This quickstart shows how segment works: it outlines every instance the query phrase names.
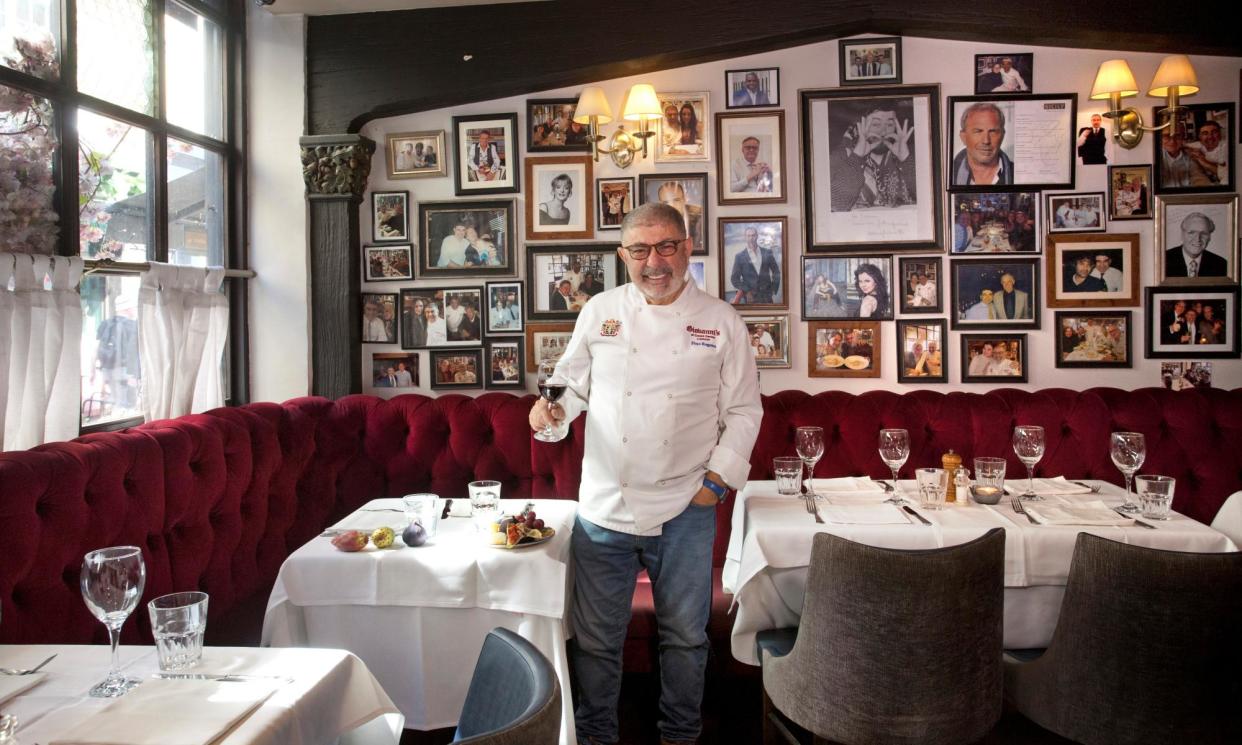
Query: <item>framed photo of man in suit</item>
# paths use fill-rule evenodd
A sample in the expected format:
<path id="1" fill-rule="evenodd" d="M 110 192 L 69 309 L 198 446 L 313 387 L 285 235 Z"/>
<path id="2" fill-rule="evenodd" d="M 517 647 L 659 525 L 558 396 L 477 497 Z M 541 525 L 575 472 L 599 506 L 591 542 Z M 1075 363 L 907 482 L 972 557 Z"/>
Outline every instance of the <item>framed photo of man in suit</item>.
<path id="1" fill-rule="evenodd" d="M 902 57 L 900 37 L 874 37 L 868 38 L 845 39 L 838 42 L 839 54 L 839 77 L 840 85 L 898 84 L 902 82 Z"/>
<path id="2" fill-rule="evenodd" d="M 729 70 L 725 72 L 726 107 L 730 109 L 742 108 L 775 107 L 780 105 L 779 67 L 739 70 Z"/>
<path id="3" fill-rule="evenodd" d="M 1007 329 L 1040 328 L 1042 312 L 1039 278 L 1039 258 L 1007 258 L 1003 261 L 985 261 L 965 259 L 950 259 L 951 290 L 952 306 L 950 313 L 951 327 L 955 329 Z"/>
<path id="4" fill-rule="evenodd" d="M 532 320 L 573 320 L 590 299 L 601 292 L 615 288 L 628 278 L 618 253 L 616 243 L 596 243 L 570 244 L 530 244 L 526 246 L 528 318 Z"/>
<path id="5" fill-rule="evenodd" d="M 1147 287 L 1145 299 L 1145 355 L 1148 359 L 1159 358 L 1197 358 L 1236 359 L 1240 356 L 1239 333 L 1239 286 L 1217 286 L 1186 288 Z"/>
<path id="6" fill-rule="evenodd" d="M 1159 196 L 1155 198 L 1155 275 L 1157 283 L 1164 286 L 1238 283 L 1239 267 L 1237 219 L 1239 198 L 1237 194 L 1203 195 Z"/>
<path id="7" fill-rule="evenodd" d="M 787 218 L 736 217 L 719 219 L 720 249 L 719 255 L 722 298 L 736 307 L 750 309 L 783 309 L 788 307 L 787 289 L 785 285 Z"/>
<path id="8" fill-rule="evenodd" d="M 717 147 L 716 153 L 718 200 L 719 204 L 776 203 L 786 201 L 785 182 L 784 111 L 717 114 L 715 119 Z"/>
<path id="9" fill-rule="evenodd" d="M 453 154 L 455 187 L 456 196 L 514 193 L 520 192 L 520 169 L 517 133 L 517 114 L 508 114 L 457 116 L 452 118 L 455 143 Z"/>

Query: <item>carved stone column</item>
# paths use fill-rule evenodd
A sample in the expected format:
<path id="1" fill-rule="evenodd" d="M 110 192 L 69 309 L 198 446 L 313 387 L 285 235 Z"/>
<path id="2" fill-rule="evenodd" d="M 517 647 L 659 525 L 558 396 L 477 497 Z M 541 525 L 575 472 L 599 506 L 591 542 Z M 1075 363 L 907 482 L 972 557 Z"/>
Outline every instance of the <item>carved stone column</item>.
<path id="1" fill-rule="evenodd" d="M 359 135 L 320 135 L 300 138 L 301 158 L 309 205 L 311 358 L 312 394 L 333 398 L 361 392 L 361 313 L 359 306 L 361 271 L 359 205 L 366 187 L 375 143 Z"/>

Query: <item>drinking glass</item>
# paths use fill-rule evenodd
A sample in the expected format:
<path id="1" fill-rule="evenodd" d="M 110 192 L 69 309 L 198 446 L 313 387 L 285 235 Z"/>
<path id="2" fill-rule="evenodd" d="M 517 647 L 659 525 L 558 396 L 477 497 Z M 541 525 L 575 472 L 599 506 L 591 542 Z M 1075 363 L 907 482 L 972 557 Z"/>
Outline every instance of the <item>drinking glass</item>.
<path id="1" fill-rule="evenodd" d="M 997 504 L 1003 495 L 1006 469 L 1006 462 L 1003 458 L 987 457 L 974 458 L 976 482 L 973 491 L 973 496 L 976 502 L 983 504 Z"/>
<path id="2" fill-rule="evenodd" d="M 773 459 L 773 467 L 777 483 L 778 493 L 782 495 L 797 495 L 801 492 L 802 470 L 803 465 L 800 457 L 779 457 Z"/>
<path id="3" fill-rule="evenodd" d="M 438 529 L 438 524 L 440 517 L 440 511 L 438 507 L 438 495 L 429 493 L 409 494 L 402 498 L 407 522 L 419 522 L 425 530 L 428 539 L 435 537 Z"/>
<path id="4" fill-rule="evenodd" d="M 1031 425 L 1021 425 L 1014 428 L 1012 443 L 1015 453 L 1021 462 L 1027 467 L 1028 477 L 1028 484 L 1027 491 L 1020 496 L 1021 499 L 1031 501 L 1043 501 L 1044 497 L 1035 494 L 1033 487 L 1033 467 L 1041 459 L 1045 449 L 1045 433 L 1043 427 Z"/>
<path id="5" fill-rule="evenodd" d="M 1110 438 L 1110 456 L 1115 466 L 1123 473 L 1126 482 L 1125 503 L 1117 508 L 1120 512 L 1131 513 L 1136 513 L 1140 511 L 1139 507 L 1131 498 L 1131 482 L 1136 471 L 1141 467 L 1145 460 L 1145 438 L 1143 434 L 1134 432 L 1113 432 Z"/>
<path id="6" fill-rule="evenodd" d="M 1141 517 L 1152 520 L 1168 520 L 1175 484 L 1175 478 L 1157 475 L 1141 475 L 1136 478 L 1138 497 L 1142 506 L 1141 511 Z"/>
<path id="7" fill-rule="evenodd" d="M 822 457 L 824 450 L 823 431 L 821 427 L 805 426 L 796 428 L 795 439 L 796 451 L 803 462 L 809 468 L 806 482 L 808 498 L 818 498 L 813 489 L 813 473 L 815 465 Z"/>
<path id="8" fill-rule="evenodd" d="M 89 690 L 92 697 L 119 697 L 141 682 L 135 679 L 127 679 L 119 670 L 118 642 L 121 627 L 140 600 L 145 584 L 145 568 L 140 547 L 121 546 L 96 550 L 85 555 L 80 576 L 81 591 L 88 609 L 108 628 L 111 647 L 111 662 L 107 678 Z"/>
<path id="9" fill-rule="evenodd" d="M 499 501 L 501 489 L 501 482 L 492 480 L 482 480 L 469 483 L 468 488 L 471 506 L 472 517 L 476 531 L 488 534 L 492 533 L 492 526 L 499 514 Z"/>
<path id="10" fill-rule="evenodd" d="M 883 502 L 899 505 L 904 501 L 897 490 L 897 484 L 900 469 L 908 459 L 910 447 L 908 430 L 903 429 L 882 429 L 879 434 L 879 453 L 881 458 L 893 473 L 893 490 L 889 492 L 890 496 Z"/>
<path id="11" fill-rule="evenodd" d="M 923 509 L 932 510 L 941 510 L 945 503 L 948 480 L 948 472 L 941 468 L 918 468 L 916 472 L 916 480 L 920 495 L 920 505 Z"/>
<path id="12" fill-rule="evenodd" d="M 548 402 L 549 406 L 557 403 L 567 388 L 567 380 L 557 371 L 555 362 L 549 361 L 540 362 L 538 373 L 538 385 L 541 396 Z M 568 422 L 562 422 L 557 428 L 549 424 L 534 435 L 535 439 L 544 442 L 558 442 L 566 437 L 568 430 Z"/>
<path id="13" fill-rule="evenodd" d="M 190 591 L 168 594 L 152 600 L 147 604 L 157 651 L 159 668 L 164 671 L 185 669 L 198 663 L 202 655 L 203 639 L 206 625 L 209 598 L 206 592 Z"/>

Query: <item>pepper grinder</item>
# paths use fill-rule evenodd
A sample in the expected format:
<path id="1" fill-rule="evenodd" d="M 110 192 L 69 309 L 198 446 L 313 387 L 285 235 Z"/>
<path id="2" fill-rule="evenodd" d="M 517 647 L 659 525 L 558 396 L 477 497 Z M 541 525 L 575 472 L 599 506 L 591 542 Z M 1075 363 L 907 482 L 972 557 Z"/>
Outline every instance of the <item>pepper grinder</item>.
<path id="1" fill-rule="evenodd" d="M 962 457 L 950 449 L 948 452 L 942 455 L 942 467 L 947 474 L 946 503 L 956 503 L 956 477 L 957 471 L 962 462 Z"/>

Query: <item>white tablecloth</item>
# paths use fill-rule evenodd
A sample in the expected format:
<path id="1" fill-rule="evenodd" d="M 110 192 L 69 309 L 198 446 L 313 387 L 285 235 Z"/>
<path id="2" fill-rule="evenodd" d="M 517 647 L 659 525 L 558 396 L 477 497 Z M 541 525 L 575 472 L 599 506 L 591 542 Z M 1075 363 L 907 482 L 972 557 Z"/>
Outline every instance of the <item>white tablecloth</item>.
<path id="1" fill-rule="evenodd" d="M 275 693 L 219 742 L 225 745 L 328 745 L 337 741 L 348 742 L 361 726 L 370 742 L 399 742 L 403 716 L 358 657 L 342 650 L 274 649 L 204 647 L 203 661 L 184 673 L 205 674 L 244 674 L 292 678 L 292 682 L 280 682 Z M 18 740 L 24 743 L 49 743 L 112 701 L 88 697 L 90 688 L 105 678 L 111 658 L 108 645 L 0 645 L 0 667 L 29 667 L 55 652 L 58 656 L 42 669 L 47 674 L 43 682 L 3 704 L 4 713 L 19 717 Z M 145 680 L 144 685 L 159 685 L 162 681 L 148 679 L 159 670 L 154 647 L 120 647 L 120 662 L 127 676 Z"/>
<path id="2" fill-rule="evenodd" d="M 1170 550 L 1212 552 L 1238 550 L 1225 535 L 1180 514 L 1165 522 L 1144 521 L 1156 528 L 1055 526 L 1035 525 L 1013 511 L 1007 497 L 999 505 L 949 505 L 938 511 L 917 510 L 933 525 L 927 526 L 913 518 L 905 524 L 817 524 L 800 498 L 779 496 L 772 481 L 751 482 L 743 489 L 734 508 L 731 533 L 722 578 L 725 591 L 734 593 L 736 612 L 731 645 L 734 656 L 743 663 L 758 664 L 753 645 L 757 631 L 798 625 L 813 535 L 827 531 L 858 542 L 886 548 L 922 549 L 964 544 L 996 526 L 1006 529 L 1005 570 L 1005 646 L 1010 649 L 1047 647 L 1056 622 L 1077 534 L 1084 531 L 1130 544 Z M 883 492 L 862 481 L 852 491 L 824 489 L 829 480 L 816 479 L 816 489 L 835 504 L 876 503 L 884 498 Z M 1105 483 L 1099 494 L 1053 498 L 1069 501 L 1102 499 L 1110 505 L 1121 504 L 1122 489 Z M 915 489 L 912 480 L 899 483 L 904 495 L 912 499 Z"/>
<path id="3" fill-rule="evenodd" d="M 509 550 L 487 546 L 468 517 L 441 519 L 437 536 L 422 547 L 344 553 L 333 548 L 327 538 L 317 538 L 295 551 L 283 564 L 267 607 L 262 643 L 274 646 L 318 646 L 346 648 L 364 661 L 405 716 L 408 728 L 424 730 L 453 726 L 457 722 L 486 632 L 497 626 L 508 628 L 528 639 L 551 660 L 561 682 L 563 709 L 562 744 L 575 743 L 566 651 L 566 606 L 569 584 L 569 540 L 577 505 L 574 500 L 534 500 L 536 515 L 558 531 L 552 540 L 534 547 Z M 403 526 L 402 513 L 374 511 L 401 508 L 400 499 L 377 499 L 337 524 L 344 526 Z M 503 513 L 519 512 L 526 501 L 502 500 Z"/>

